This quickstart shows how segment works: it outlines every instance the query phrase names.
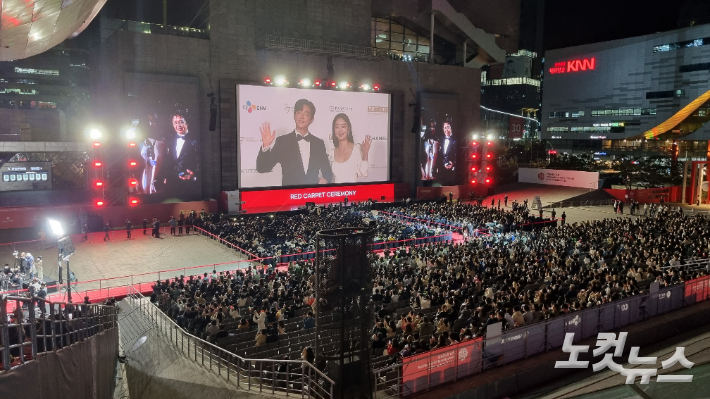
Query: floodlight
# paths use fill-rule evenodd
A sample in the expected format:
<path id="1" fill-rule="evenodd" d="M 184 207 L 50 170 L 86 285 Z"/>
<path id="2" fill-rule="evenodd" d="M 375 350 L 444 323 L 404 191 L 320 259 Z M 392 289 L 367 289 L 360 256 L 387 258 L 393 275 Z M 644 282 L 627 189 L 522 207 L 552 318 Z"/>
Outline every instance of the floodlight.
<path id="1" fill-rule="evenodd" d="M 53 234 L 57 236 L 62 236 L 64 235 L 64 231 L 59 221 L 51 219 L 48 219 L 49 224 L 50 228 L 51 229 Z"/>
<path id="2" fill-rule="evenodd" d="M 101 138 L 102 134 L 98 129 L 91 129 L 89 133 L 91 139 L 93 140 L 97 140 Z"/>
<path id="3" fill-rule="evenodd" d="M 126 138 L 130 140 L 134 139 L 136 136 L 136 129 L 132 127 L 128 129 L 127 129 L 125 133 L 126 134 Z"/>

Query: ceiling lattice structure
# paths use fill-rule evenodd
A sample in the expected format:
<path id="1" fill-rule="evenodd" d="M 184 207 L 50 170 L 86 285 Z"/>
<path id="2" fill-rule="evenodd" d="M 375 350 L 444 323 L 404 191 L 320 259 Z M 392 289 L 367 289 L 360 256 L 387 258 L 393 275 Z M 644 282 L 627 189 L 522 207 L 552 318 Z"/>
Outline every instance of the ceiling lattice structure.
<path id="1" fill-rule="evenodd" d="M 67 38 L 74 37 L 83 31 L 98 13 L 107 0 L 0 0 L 0 61 L 9 61 L 26 58 L 43 52 L 61 43 Z"/>

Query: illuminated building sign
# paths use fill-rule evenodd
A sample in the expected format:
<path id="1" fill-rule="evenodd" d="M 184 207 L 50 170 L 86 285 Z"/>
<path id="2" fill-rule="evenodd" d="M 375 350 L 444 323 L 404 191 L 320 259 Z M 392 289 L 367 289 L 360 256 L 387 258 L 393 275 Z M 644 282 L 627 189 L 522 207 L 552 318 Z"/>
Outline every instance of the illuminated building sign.
<path id="1" fill-rule="evenodd" d="M 553 67 L 549 69 L 550 74 L 556 74 L 574 72 L 592 70 L 594 70 L 596 66 L 596 61 L 594 57 L 587 59 L 581 59 L 558 62 L 555 63 Z"/>

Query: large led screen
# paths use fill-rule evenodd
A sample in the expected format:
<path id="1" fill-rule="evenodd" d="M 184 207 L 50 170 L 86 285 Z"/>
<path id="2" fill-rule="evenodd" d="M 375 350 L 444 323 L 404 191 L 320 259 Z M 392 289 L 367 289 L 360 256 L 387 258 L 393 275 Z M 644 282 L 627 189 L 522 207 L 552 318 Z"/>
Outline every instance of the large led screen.
<path id="1" fill-rule="evenodd" d="M 428 182 L 432 185 L 458 185 L 461 168 L 465 166 L 463 159 L 459 159 L 460 144 L 464 138 L 457 117 L 458 101 L 450 96 L 424 93 L 421 97 L 421 125 L 419 145 L 419 175 L 421 180 Z"/>
<path id="2" fill-rule="evenodd" d="M 190 83 L 137 79 L 131 83 L 128 93 L 130 120 L 136 133 L 135 141 L 137 145 L 132 150 L 131 159 L 136 160 L 138 164 L 128 173 L 138 182 L 134 188 L 136 195 L 151 195 L 151 201 L 172 198 L 184 201 L 201 198 L 200 147 L 200 127 L 196 85 Z"/>
<path id="3" fill-rule="evenodd" d="M 325 184 L 380 182 L 389 180 L 390 112 L 390 95 L 380 93 L 333 91 L 329 90 L 237 85 L 239 117 L 238 131 L 239 141 L 240 188 L 282 187 L 289 186 L 310 186 Z"/>

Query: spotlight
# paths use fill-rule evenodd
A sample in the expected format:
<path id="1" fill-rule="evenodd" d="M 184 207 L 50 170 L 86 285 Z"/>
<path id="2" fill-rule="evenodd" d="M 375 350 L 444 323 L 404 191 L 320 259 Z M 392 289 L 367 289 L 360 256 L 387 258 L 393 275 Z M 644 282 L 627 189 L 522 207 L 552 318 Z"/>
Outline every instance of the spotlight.
<path id="1" fill-rule="evenodd" d="M 129 161 L 129 167 L 133 167 L 137 166 L 137 162 L 135 161 L 131 161 L 133 160 Z"/>
<path id="2" fill-rule="evenodd" d="M 488 178 L 486 180 L 485 178 L 485 182 L 486 184 L 490 184 L 492 183 L 492 179 Z"/>
<path id="3" fill-rule="evenodd" d="M 491 157 L 492 159 L 492 154 L 491 153 L 487 153 L 486 156 L 486 157 L 490 159 Z"/>
<path id="4" fill-rule="evenodd" d="M 472 144 L 473 146 L 477 146 L 479 145 L 478 141 L 473 141 Z"/>
<path id="5" fill-rule="evenodd" d="M 129 181 L 129 185 L 132 186 L 137 186 L 138 183 L 136 179 L 130 179 Z"/>
<path id="6" fill-rule="evenodd" d="M 274 84 L 278 86 L 284 86 L 288 84 L 289 83 L 286 79 L 285 77 L 281 76 L 274 79 Z"/>
<path id="7" fill-rule="evenodd" d="M 487 136 L 488 140 L 492 140 L 496 137 L 492 134 L 490 134 Z"/>
<path id="8" fill-rule="evenodd" d="M 487 166 L 486 169 L 486 171 L 490 172 L 491 171 L 491 167 L 489 166 Z"/>
<path id="9" fill-rule="evenodd" d="M 126 134 L 126 138 L 130 140 L 134 139 L 136 136 L 136 129 L 132 127 L 128 129 L 127 129 L 125 133 Z"/>
<path id="10" fill-rule="evenodd" d="M 321 87 L 321 80 L 315 80 L 314 85 L 316 87 Z"/>
<path id="11" fill-rule="evenodd" d="M 51 219 L 47 219 L 50 226 L 50 228 L 53 234 L 60 237 L 64 235 L 64 231 L 59 221 Z"/>
<path id="12" fill-rule="evenodd" d="M 473 140 L 477 140 L 479 138 L 478 134 L 473 134 L 472 136 Z"/>
<path id="13" fill-rule="evenodd" d="M 336 88 L 337 83 L 335 81 L 331 81 L 330 83 L 330 87 L 332 88 Z"/>
<path id="14" fill-rule="evenodd" d="M 138 200 L 136 199 L 132 199 L 129 201 L 131 205 L 135 205 L 138 204 Z"/>
<path id="15" fill-rule="evenodd" d="M 100 200 L 98 200 L 95 202 L 96 206 L 100 206 L 99 207 L 104 205 L 104 201 Z"/>
<path id="16" fill-rule="evenodd" d="M 313 85 L 309 79 L 301 79 L 299 83 L 300 86 L 305 88 L 312 87 L 313 87 Z"/>
<path id="17" fill-rule="evenodd" d="M 101 143 L 99 142 L 94 142 L 93 145 L 94 147 L 98 147 L 101 146 Z"/>
<path id="18" fill-rule="evenodd" d="M 96 187 L 101 187 L 103 186 L 103 182 L 101 181 L 96 181 L 95 184 Z"/>
<path id="19" fill-rule="evenodd" d="M 472 173 L 473 172 L 476 172 L 477 170 L 477 169 L 475 166 L 471 168 Z"/>
<path id="20" fill-rule="evenodd" d="M 373 87 L 373 90 L 378 91 L 380 90 L 380 86 L 377 84 L 376 83 Z"/>
<path id="21" fill-rule="evenodd" d="M 471 184 L 476 184 L 476 180 L 471 180 Z"/>
<path id="22" fill-rule="evenodd" d="M 363 84 L 359 87 L 363 90 L 368 91 L 371 89 L 371 86 L 368 84 Z"/>
<path id="23" fill-rule="evenodd" d="M 346 89 L 350 87 L 350 84 L 347 82 L 344 81 L 339 83 L 338 87 L 342 90 Z"/>
<path id="24" fill-rule="evenodd" d="M 136 143 L 134 142 L 129 142 L 128 145 L 130 147 L 135 147 L 136 145 Z"/>
<path id="25" fill-rule="evenodd" d="M 472 158 L 475 159 L 477 158 L 477 154 L 472 154 Z"/>
<path id="26" fill-rule="evenodd" d="M 488 146 L 492 146 L 494 144 L 490 141 L 488 141 L 487 144 Z"/>
<path id="27" fill-rule="evenodd" d="M 272 83 L 271 78 L 268 77 L 264 79 L 264 83 L 266 84 L 270 84 Z"/>
<path id="28" fill-rule="evenodd" d="M 93 140 L 97 140 L 101 138 L 102 134 L 98 129 L 91 129 L 89 133 L 91 139 Z"/>
<path id="29" fill-rule="evenodd" d="M 95 161 L 94 164 L 95 167 L 100 167 L 102 166 L 102 162 L 98 161 Z"/>

